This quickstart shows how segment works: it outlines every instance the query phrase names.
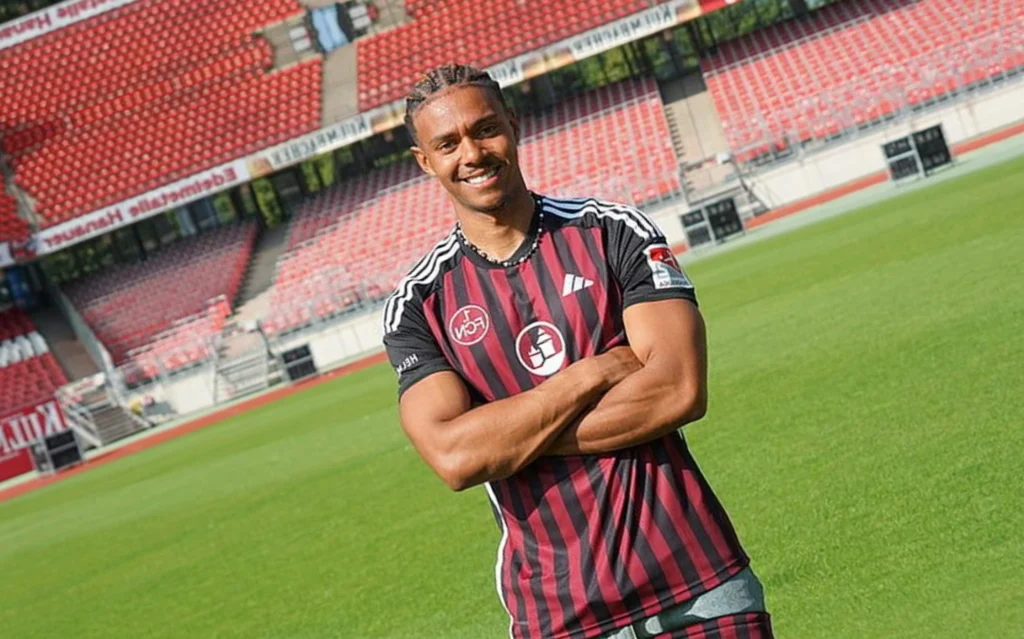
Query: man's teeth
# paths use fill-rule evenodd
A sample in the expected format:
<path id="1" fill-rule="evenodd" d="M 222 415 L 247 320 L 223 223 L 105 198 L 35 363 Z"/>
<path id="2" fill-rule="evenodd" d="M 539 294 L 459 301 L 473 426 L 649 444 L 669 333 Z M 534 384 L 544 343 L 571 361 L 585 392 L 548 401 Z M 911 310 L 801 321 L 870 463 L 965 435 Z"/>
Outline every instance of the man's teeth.
<path id="1" fill-rule="evenodd" d="M 469 184 L 477 184 L 481 183 L 494 176 L 499 171 L 497 166 L 486 173 L 479 176 L 474 177 L 465 179 Z"/>

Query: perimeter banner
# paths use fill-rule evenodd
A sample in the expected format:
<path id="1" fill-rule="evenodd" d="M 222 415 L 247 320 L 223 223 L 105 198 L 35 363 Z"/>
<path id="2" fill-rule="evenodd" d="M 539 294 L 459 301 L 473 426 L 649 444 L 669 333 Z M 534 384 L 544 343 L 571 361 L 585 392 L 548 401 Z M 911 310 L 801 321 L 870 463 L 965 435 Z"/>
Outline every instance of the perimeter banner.
<path id="1" fill-rule="evenodd" d="M 33 469 L 29 447 L 34 441 L 67 429 L 68 427 L 62 411 L 56 400 L 50 400 L 0 417 L 0 481 L 23 473 Z"/>
<path id="2" fill-rule="evenodd" d="M 139 0 L 70 0 L 56 4 L 0 25 L 0 51 L 73 24 L 138 1 Z"/>
<path id="3" fill-rule="evenodd" d="M 158 188 L 154 190 L 43 230 L 35 235 L 32 248 L 37 255 L 48 254 L 168 210 L 216 193 L 249 180 L 250 174 L 244 161 L 234 161 L 199 173 L 185 179 Z"/>

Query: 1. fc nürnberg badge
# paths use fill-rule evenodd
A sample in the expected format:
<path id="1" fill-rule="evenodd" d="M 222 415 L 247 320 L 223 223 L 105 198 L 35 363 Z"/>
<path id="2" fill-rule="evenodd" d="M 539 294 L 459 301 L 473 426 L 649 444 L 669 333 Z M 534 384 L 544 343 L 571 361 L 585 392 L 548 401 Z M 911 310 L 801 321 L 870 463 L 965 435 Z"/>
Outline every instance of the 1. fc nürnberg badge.
<path id="1" fill-rule="evenodd" d="M 471 304 L 461 307 L 448 319 L 448 332 L 451 338 L 457 343 L 464 346 L 470 346 L 479 342 L 486 336 L 490 327 L 490 319 L 486 310 L 480 306 Z"/>
<path id="2" fill-rule="evenodd" d="M 560 370 L 566 358 L 565 341 L 562 334 L 557 327 L 550 323 L 542 321 L 536 321 L 525 327 L 518 335 L 516 341 L 516 350 L 519 361 L 529 372 L 541 376 L 549 376 Z"/>
<path id="3" fill-rule="evenodd" d="M 693 288 L 693 284 L 679 265 L 670 248 L 664 244 L 654 244 L 647 247 L 644 251 L 653 276 L 653 281 L 656 289 L 677 288 Z"/>

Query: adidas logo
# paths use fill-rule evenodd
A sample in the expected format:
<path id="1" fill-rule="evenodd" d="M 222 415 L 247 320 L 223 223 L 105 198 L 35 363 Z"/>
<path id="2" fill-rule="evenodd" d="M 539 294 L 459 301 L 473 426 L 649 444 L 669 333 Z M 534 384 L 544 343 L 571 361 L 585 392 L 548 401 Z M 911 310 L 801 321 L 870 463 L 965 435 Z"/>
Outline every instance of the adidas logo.
<path id="1" fill-rule="evenodd" d="M 566 273 L 563 284 L 562 297 L 568 296 L 574 293 L 594 285 L 594 281 L 584 278 L 580 276 Z"/>

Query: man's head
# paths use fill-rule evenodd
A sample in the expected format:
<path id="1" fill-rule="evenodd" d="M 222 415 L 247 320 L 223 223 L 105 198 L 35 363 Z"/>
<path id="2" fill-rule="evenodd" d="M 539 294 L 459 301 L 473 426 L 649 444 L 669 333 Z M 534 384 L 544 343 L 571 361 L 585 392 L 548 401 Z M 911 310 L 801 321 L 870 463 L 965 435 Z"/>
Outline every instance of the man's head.
<path id="1" fill-rule="evenodd" d="M 486 73 L 465 65 L 448 65 L 433 70 L 417 83 L 407 98 L 405 123 L 414 143 L 412 151 L 422 169 L 430 175 L 437 178 L 452 198 L 456 206 L 472 211 L 491 213 L 499 211 L 515 198 L 527 192 L 518 164 L 517 147 L 519 136 L 519 126 L 513 112 L 507 106 L 498 84 Z"/>

